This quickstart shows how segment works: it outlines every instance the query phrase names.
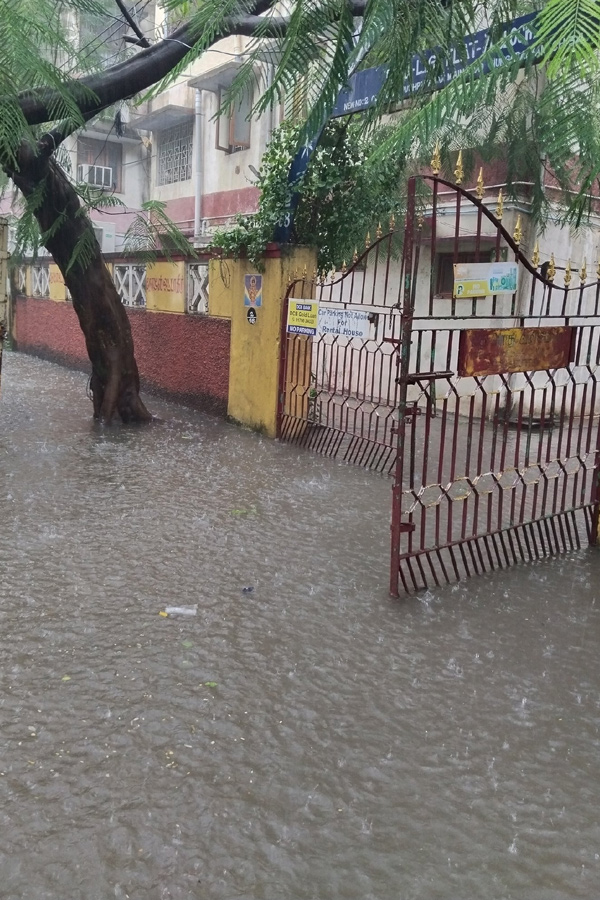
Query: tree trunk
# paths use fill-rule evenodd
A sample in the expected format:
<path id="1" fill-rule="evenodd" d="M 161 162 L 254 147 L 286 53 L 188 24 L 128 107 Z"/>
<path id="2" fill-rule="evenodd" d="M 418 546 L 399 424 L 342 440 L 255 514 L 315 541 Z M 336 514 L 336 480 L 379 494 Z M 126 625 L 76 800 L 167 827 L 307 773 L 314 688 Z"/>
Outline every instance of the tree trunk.
<path id="1" fill-rule="evenodd" d="M 139 397 L 139 377 L 129 319 L 106 266 L 91 223 L 77 193 L 56 161 L 38 147 L 23 143 L 19 153 L 18 170 L 9 173 L 17 186 L 34 207 L 44 243 L 60 270 L 71 295 L 74 309 L 85 337 L 87 351 L 92 365 L 91 388 L 93 397 L 94 417 L 108 423 L 118 414 L 123 422 L 149 422 L 152 417 Z"/>

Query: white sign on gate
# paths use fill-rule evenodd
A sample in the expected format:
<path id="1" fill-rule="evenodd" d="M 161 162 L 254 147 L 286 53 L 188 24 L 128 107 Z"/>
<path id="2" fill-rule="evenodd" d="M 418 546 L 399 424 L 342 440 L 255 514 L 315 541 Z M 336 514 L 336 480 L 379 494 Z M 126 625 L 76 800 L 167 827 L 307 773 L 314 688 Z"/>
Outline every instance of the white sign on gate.
<path id="1" fill-rule="evenodd" d="M 317 335 L 327 335 L 342 336 L 352 338 L 360 338 L 365 340 L 369 339 L 370 329 L 369 313 L 363 310 L 338 309 L 320 306 L 317 330 Z"/>

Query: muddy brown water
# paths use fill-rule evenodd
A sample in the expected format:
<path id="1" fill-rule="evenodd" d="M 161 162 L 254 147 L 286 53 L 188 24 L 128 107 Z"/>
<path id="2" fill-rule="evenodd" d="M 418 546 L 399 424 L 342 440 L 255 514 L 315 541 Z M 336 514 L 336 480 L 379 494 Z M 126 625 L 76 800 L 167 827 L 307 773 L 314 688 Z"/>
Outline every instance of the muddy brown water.
<path id="1" fill-rule="evenodd" d="M 600 894 L 600 608 L 600 555 L 593 551 L 526 566 L 395 603 L 387 597 L 390 481 L 259 437 L 177 406 L 149 400 L 163 421 L 149 428 L 104 430 L 92 423 L 84 376 L 15 353 L 6 353 L 0 402 L 0 894 L 3 900 L 181 900 L 441 900 L 594 898 Z M 165 605 L 196 605 L 196 617 L 162 618 Z"/>

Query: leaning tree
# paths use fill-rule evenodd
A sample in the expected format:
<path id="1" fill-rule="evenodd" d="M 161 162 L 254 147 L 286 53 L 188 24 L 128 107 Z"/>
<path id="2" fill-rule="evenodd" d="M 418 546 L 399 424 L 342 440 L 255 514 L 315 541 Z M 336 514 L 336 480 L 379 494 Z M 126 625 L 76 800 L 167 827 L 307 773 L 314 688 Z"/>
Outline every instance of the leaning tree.
<path id="1" fill-rule="evenodd" d="M 530 158 L 550 165 L 565 187 L 579 186 L 568 207 L 574 217 L 580 217 L 600 171 L 598 47 L 600 40 L 600 20 L 594 0 L 547 0 L 537 17 L 538 41 L 525 56 L 514 57 L 503 38 L 502 23 L 540 4 L 498 0 L 492 4 L 475 0 L 288 0 L 165 0 L 164 5 L 184 13 L 185 21 L 167 37 L 152 42 L 140 32 L 132 4 L 117 0 L 111 13 L 106 0 L 0 0 L 0 165 L 15 184 L 38 223 L 42 241 L 55 260 L 70 291 L 91 361 L 94 415 L 108 423 L 118 414 L 123 422 L 146 421 L 151 417 L 139 395 L 139 379 L 129 321 L 104 262 L 81 196 L 58 161 L 56 153 L 64 139 L 117 102 L 154 94 L 185 72 L 190 63 L 223 37 L 242 34 L 250 39 L 245 61 L 231 88 L 228 101 L 234 105 L 267 58 L 275 74 L 261 91 L 254 113 L 280 100 L 301 82 L 309 104 L 302 139 L 307 144 L 323 125 L 340 89 L 358 67 L 383 64 L 387 74 L 376 106 L 364 116 L 366 127 L 401 100 L 403 104 L 389 138 L 376 153 L 418 153 L 438 139 L 456 146 L 466 128 L 471 145 L 503 146 L 517 160 L 526 151 Z M 133 30 L 131 56 L 108 69 L 89 72 L 73 63 L 72 18 L 86 11 L 123 20 Z M 491 45 L 477 63 L 470 63 L 463 37 L 485 22 Z M 406 97 L 413 53 L 435 47 L 437 52 L 423 56 L 428 73 L 419 91 Z M 458 55 L 462 71 L 440 88 L 440 74 L 452 70 Z"/>

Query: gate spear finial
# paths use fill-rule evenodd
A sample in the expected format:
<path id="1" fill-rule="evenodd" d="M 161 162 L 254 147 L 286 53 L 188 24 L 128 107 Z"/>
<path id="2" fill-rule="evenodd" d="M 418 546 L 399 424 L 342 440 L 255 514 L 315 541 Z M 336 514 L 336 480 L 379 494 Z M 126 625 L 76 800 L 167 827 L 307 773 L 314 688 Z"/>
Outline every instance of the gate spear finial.
<path id="1" fill-rule="evenodd" d="M 567 289 L 571 282 L 572 277 L 571 262 L 570 257 L 565 268 L 564 279 L 564 285 Z"/>
<path id="2" fill-rule="evenodd" d="M 483 170 L 481 166 L 479 172 L 479 173 L 476 185 L 476 195 L 479 200 L 483 199 L 485 187 L 484 188 L 483 174 Z"/>
<path id="3" fill-rule="evenodd" d="M 548 281 L 553 281 L 556 273 L 555 262 L 554 254 L 552 253 L 546 276 Z"/>
<path id="4" fill-rule="evenodd" d="M 503 198 L 502 189 L 500 189 L 498 194 L 496 212 L 496 217 L 500 220 L 502 220 L 503 214 Z"/>
<path id="5" fill-rule="evenodd" d="M 522 232 L 521 217 L 520 213 L 517 218 L 515 229 L 513 234 L 513 238 L 518 247 L 521 242 L 523 234 Z"/>
<path id="6" fill-rule="evenodd" d="M 454 172 L 455 178 L 455 182 L 458 186 L 462 183 L 464 176 L 464 171 L 462 157 L 462 150 L 460 150 L 457 159 L 456 167 Z"/>
<path id="7" fill-rule="evenodd" d="M 436 140 L 433 155 L 430 163 L 433 175 L 438 176 L 441 168 L 441 164 L 440 147 L 439 140 Z"/>
<path id="8" fill-rule="evenodd" d="M 537 269 L 539 265 L 540 261 L 539 243 L 536 241 L 532 257 L 532 264 L 535 269 Z"/>
<path id="9" fill-rule="evenodd" d="M 582 284 L 584 284 L 587 278 L 587 271 L 586 258 L 584 255 L 581 267 L 579 273 L 579 277 Z"/>

